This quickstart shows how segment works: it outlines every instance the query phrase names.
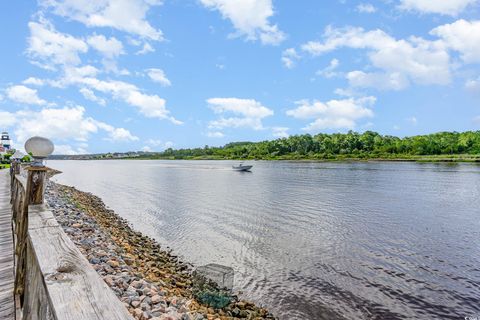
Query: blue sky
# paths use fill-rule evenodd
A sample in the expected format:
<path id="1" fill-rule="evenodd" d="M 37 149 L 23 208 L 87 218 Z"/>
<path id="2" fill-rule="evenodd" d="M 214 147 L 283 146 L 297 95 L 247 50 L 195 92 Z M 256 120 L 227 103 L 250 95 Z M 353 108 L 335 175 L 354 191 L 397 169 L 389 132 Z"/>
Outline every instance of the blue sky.
<path id="1" fill-rule="evenodd" d="M 171 146 L 176 148 L 223 144 L 233 141 L 256 141 L 306 133 L 360 131 L 370 130 L 401 136 L 447 131 L 480 130 L 480 0 L 472 0 L 297 1 L 255 0 L 40 0 L 36 1 L 1 1 L 0 6 L 0 33 L 3 44 L 0 54 L 0 128 L 10 132 L 14 143 L 18 148 L 31 135 L 47 136 L 54 141 L 57 153 L 77 153 L 140 150 L 159 151 Z"/>

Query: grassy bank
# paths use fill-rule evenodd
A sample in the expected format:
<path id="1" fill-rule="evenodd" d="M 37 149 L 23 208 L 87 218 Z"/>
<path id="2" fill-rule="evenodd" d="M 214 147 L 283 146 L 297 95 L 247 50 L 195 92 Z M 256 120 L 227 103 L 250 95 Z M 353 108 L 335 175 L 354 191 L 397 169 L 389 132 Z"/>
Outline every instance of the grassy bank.
<path id="1" fill-rule="evenodd" d="M 0 164 L 0 171 L 2 169 L 6 169 L 10 168 L 10 164 Z"/>

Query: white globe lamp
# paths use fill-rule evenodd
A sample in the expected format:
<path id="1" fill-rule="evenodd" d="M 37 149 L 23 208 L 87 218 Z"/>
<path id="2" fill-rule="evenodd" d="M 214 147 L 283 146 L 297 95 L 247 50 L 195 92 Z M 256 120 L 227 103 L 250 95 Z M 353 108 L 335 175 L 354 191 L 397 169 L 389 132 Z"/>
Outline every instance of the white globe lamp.
<path id="1" fill-rule="evenodd" d="M 18 160 L 23 158 L 24 156 L 24 155 L 21 151 L 17 150 L 16 150 L 14 154 L 13 154 L 11 158 L 15 160 Z"/>
<path id="2" fill-rule="evenodd" d="M 54 144 L 48 139 L 43 137 L 35 136 L 28 139 L 25 143 L 25 149 L 27 153 L 31 154 L 34 159 L 33 166 L 43 166 L 43 160 L 53 153 L 54 149 Z"/>

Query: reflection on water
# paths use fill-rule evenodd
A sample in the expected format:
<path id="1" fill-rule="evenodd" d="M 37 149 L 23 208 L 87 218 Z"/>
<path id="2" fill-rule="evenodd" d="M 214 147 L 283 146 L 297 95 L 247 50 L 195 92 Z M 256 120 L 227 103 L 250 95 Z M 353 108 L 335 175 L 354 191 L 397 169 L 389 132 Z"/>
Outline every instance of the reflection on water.
<path id="1" fill-rule="evenodd" d="M 50 161 L 48 165 L 65 173 L 54 178 L 59 182 L 96 194 L 120 215 L 132 222 L 135 228 L 155 238 L 197 266 L 213 263 L 234 267 L 235 273 L 234 290 L 243 292 L 243 296 L 269 308 L 282 319 L 462 319 L 466 316 L 480 316 L 480 166 L 467 164 L 365 163 L 323 163 L 255 162 L 252 173 L 233 172 L 230 161 Z"/>

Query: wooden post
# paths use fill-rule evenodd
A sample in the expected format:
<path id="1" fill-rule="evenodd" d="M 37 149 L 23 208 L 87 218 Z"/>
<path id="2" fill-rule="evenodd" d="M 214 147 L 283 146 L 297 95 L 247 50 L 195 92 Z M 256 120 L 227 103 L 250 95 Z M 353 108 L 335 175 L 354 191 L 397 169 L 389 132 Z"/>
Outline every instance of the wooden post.
<path id="1" fill-rule="evenodd" d="M 27 192 L 28 204 L 31 205 L 43 204 L 44 200 L 44 195 L 46 179 L 46 173 L 48 169 L 47 167 L 36 167 L 30 166 L 32 167 L 27 168 L 28 173 L 27 184 Z"/>
<path id="2" fill-rule="evenodd" d="M 16 160 L 18 161 L 15 161 L 14 166 L 14 174 L 20 174 L 20 167 L 21 165 L 20 160 Z"/>
<path id="3" fill-rule="evenodd" d="M 13 213 L 13 217 L 15 220 L 14 228 L 15 232 L 15 249 L 16 261 L 15 284 L 15 293 L 19 299 L 21 305 L 22 304 L 25 285 L 25 268 L 26 262 L 25 258 L 26 254 L 26 247 L 28 228 L 28 185 L 22 176 L 16 174 L 14 181 L 15 188 L 14 192 Z"/>
<path id="4" fill-rule="evenodd" d="M 15 171 L 15 163 L 11 163 L 10 172 L 10 195 L 11 193 L 10 200 L 10 204 L 13 204 L 14 191 L 14 187 Z"/>
<path id="5" fill-rule="evenodd" d="M 15 175 L 20 174 L 20 161 L 18 160 L 13 160 L 11 163 L 10 171 L 10 175 L 11 183 L 10 182 L 11 188 L 11 194 L 10 203 L 13 204 L 14 191 Z"/>
<path id="6" fill-rule="evenodd" d="M 17 260 L 15 286 L 15 292 L 18 296 L 22 305 L 23 303 L 25 284 L 26 263 L 27 249 L 27 240 L 29 220 L 28 207 L 30 205 L 44 204 L 44 194 L 45 188 L 47 167 L 37 167 L 31 166 L 27 168 L 28 174 L 24 200 L 18 220 L 17 242 L 16 247 Z"/>

